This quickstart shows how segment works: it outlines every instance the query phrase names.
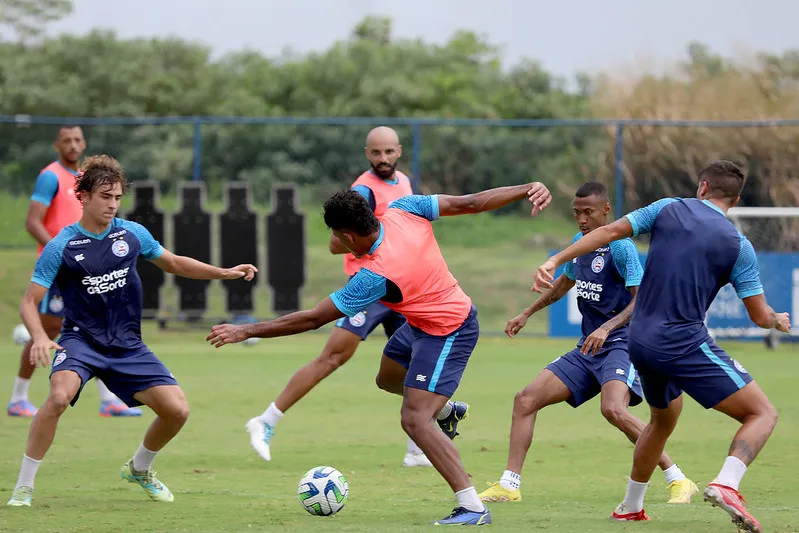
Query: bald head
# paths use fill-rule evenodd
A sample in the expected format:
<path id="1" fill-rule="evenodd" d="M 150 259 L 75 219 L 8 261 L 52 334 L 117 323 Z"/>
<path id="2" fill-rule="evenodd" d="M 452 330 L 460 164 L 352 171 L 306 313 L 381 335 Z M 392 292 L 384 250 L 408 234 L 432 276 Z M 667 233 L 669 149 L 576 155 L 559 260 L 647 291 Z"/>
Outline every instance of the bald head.
<path id="1" fill-rule="evenodd" d="M 373 129 L 367 134 L 365 152 L 367 157 L 370 162 L 373 172 L 379 177 L 385 180 L 393 180 L 398 159 L 401 157 L 402 149 L 396 131 L 389 127 L 381 126 Z"/>

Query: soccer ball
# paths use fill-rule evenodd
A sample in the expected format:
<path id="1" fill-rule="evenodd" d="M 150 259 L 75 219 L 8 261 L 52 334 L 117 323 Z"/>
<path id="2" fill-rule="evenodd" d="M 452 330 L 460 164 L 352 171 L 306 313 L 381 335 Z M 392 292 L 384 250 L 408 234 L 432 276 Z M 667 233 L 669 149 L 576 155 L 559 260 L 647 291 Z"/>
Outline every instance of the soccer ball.
<path id="1" fill-rule="evenodd" d="M 24 345 L 28 343 L 31 339 L 30 335 L 24 324 L 19 324 L 14 328 L 12 336 L 15 343 L 19 345 Z"/>
<path id="2" fill-rule="evenodd" d="M 318 516 L 330 516 L 340 511 L 346 503 L 348 498 L 348 484 L 344 476 L 335 468 L 327 466 L 319 466 L 308 471 L 299 482 L 298 491 L 298 497 L 301 504 L 308 513 Z"/>

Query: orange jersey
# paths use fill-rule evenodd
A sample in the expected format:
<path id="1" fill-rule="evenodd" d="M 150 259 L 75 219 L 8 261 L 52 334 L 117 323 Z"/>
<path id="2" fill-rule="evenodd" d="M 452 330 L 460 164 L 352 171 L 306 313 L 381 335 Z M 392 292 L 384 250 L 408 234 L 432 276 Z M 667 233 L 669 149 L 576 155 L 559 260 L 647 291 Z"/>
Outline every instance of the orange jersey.
<path id="1" fill-rule="evenodd" d="M 366 197 L 370 194 L 374 205 L 374 213 L 378 218 L 382 217 L 391 202 L 402 197 L 413 194 L 409 177 L 398 171 L 395 172 L 396 180 L 392 182 L 380 178 L 371 171 L 366 171 L 352 184 L 351 188 L 356 190 Z M 357 272 L 356 259 L 352 254 L 346 254 L 344 260 L 344 270 L 347 275 L 352 276 Z"/>
<path id="2" fill-rule="evenodd" d="M 413 195 L 393 202 L 380 219 L 381 227 L 380 234 L 369 254 L 355 260 L 358 272 L 343 289 L 330 295 L 337 308 L 346 315 L 353 316 L 378 300 L 387 307 L 405 316 L 409 324 L 431 335 L 445 336 L 459 328 L 469 315 L 472 303 L 449 270 L 435 238 L 431 221 L 438 219 L 438 201 L 436 196 Z"/>
<path id="3" fill-rule="evenodd" d="M 44 168 L 37 180 L 37 190 L 39 180 L 48 179 L 54 175 L 57 180 L 57 187 L 49 202 L 48 208 L 43 221 L 43 225 L 51 237 L 55 237 L 63 228 L 79 221 L 82 215 L 82 205 L 76 196 L 74 190 L 77 177 L 57 160 Z M 36 190 L 31 199 L 47 204 L 46 199 L 38 196 Z M 42 252 L 43 246 L 38 244 L 38 255 Z"/>

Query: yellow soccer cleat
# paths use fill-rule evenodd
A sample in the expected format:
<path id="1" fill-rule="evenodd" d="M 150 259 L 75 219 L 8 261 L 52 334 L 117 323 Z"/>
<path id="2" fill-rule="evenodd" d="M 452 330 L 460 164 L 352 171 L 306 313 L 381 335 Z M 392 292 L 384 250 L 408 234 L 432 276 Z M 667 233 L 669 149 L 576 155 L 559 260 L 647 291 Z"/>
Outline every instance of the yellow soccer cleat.
<path id="1" fill-rule="evenodd" d="M 484 502 L 520 502 L 522 499 L 520 489 L 507 489 L 498 483 L 488 483 L 489 488 L 483 492 L 479 494 L 479 498 Z"/>
<path id="2" fill-rule="evenodd" d="M 671 482 L 668 486 L 668 490 L 670 494 L 669 504 L 687 504 L 691 502 L 691 497 L 698 492 L 698 488 L 696 484 L 689 479 L 686 478 L 681 480 Z"/>

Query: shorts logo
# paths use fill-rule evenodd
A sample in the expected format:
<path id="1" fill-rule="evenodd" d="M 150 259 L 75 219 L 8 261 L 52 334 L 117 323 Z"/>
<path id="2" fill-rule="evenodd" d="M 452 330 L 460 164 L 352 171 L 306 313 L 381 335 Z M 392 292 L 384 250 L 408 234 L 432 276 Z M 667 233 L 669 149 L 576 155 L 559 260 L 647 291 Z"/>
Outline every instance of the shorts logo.
<path id="1" fill-rule="evenodd" d="M 56 313 L 61 312 L 64 308 L 64 303 L 63 298 L 59 297 L 54 297 L 50 299 L 48 304 L 48 308 L 51 312 Z"/>
<path id="2" fill-rule="evenodd" d="M 349 318 L 350 324 L 355 327 L 360 327 L 364 325 L 366 321 L 366 317 L 364 312 L 360 312 L 355 315 Z"/>
<path id="3" fill-rule="evenodd" d="M 616 369 L 616 374 L 619 375 L 623 376 L 625 375 L 625 371 L 621 369 Z"/>
<path id="4" fill-rule="evenodd" d="M 129 246 L 127 242 L 123 240 L 118 240 L 113 242 L 111 249 L 115 256 L 120 257 L 125 257 L 129 252 Z"/>
<path id="5" fill-rule="evenodd" d="M 605 263 L 603 256 L 596 256 L 592 261 L 591 268 L 594 273 L 598 273 L 602 271 L 604 267 Z"/>
<path id="6" fill-rule="evenodd" d="M 424 382 L 427 380 L 427 376 L 419 374 L 416 377 L 416 381 L 423 382 Z"/>
<path id="7" fill-rule="evenodd" d="M 744 374 L 748 374 L 747 370 L 736 360 L 732 359 L 734 365 L 736 369 L 740 372 Z"/>
<path id="8" fill-rule="evenodd" d="M 65 349 L 64 351 L 57 353 L 56 357 L 53 362 L 53 367 L 60 365 L 66 358 L 67 357 Z"/>

